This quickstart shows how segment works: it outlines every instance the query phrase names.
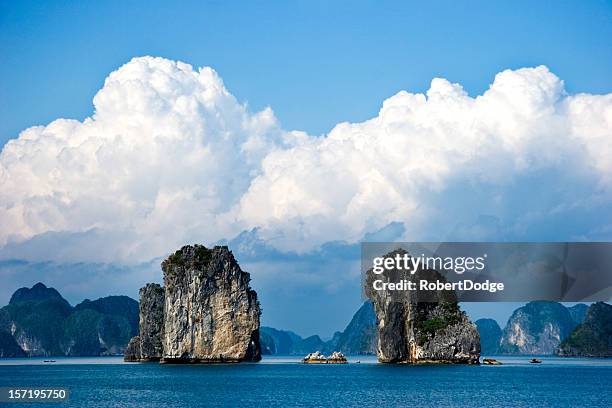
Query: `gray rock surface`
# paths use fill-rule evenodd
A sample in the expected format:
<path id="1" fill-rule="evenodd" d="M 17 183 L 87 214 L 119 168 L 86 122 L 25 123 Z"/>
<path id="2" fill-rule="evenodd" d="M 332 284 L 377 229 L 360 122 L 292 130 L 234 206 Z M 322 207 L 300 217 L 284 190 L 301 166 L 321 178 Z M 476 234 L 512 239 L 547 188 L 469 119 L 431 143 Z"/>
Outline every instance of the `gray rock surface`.
<path id="1" fill-rule="evenodd" d="M 570 334 L 577 324 L 566 307 L 559 303 L 548 301 L 533 301 L 515 310 L 503 331 L 500 343 L 500 352 L 506 354 L 552 355 L 560 343 Z"/>
<path id="2" fill-rule="evenodd" d="M 157 361 L 161 359 L 163 353 L 162 340 L 162 335 L 164 320 L 164 290 L 159 284 L 153 283 L 149 283 L 140 289 L 139 318 L 139 335 L 132 338 L 129 343 L 124 354 L 124 361 Z"/>
<path id="3" fill-rule="evenodd" d="M 378 337 L 377 354 L 379 362 L 390 363 L 451 363 L 478 364 L 480 353 L 480 338 L 476 327 L 459 307 L 454 292 L 442 291 L 437 292 L 436 302 L 418 302 L 418 293 L 410 291 L 403 291 L 392 296 L 389 292 L 373 290 L 371 282 L 376 277 L 370 272 L 367 277 L 366 293 L 373 303 L 378 323 Z M 419 269 L 414 275 L 419 279 L 437 280 L 445 281 L 444 277 L 435 271 Z M 386 255 L 393 256 L 398 253 L 405 254 L 404 250 L 398 250 Z"/>
<path id="4" fill-rule="evenodd" d="M 212 250 L 200 245 L 185 246 L 167 258 L 162 264 L 164 275 L 165 297 L 163 333 L 162 338 L 163 353 L 162 362 L 170 363 L 179 362 L 224 362 L 257 361 L 261 359 L 259 338 L 260 308 L 256 292 L 249 287 L 250 275 L 242 270 L 227 247 L 217 245 Z"/>
<path id="5" fill-rule="evenodd" d="M 135 362 L 142 361 L 140 352 L 141 348 L 140 341 L 140 336 L 133 336 L 130 340 L 125 350 L 124 355 L 124 361 L 129 362 Z"/>
<path id="6" fill-rule="evenodd" d="M 164 289 L 158 284 L 150 283 L 140 289 L 140 320 L 139 324 L 140 332 L 140 355 L 142 360 L 151 361 L 158 360 L 162 357 L 163 351 L 162 343 L 164 315 Z"/>

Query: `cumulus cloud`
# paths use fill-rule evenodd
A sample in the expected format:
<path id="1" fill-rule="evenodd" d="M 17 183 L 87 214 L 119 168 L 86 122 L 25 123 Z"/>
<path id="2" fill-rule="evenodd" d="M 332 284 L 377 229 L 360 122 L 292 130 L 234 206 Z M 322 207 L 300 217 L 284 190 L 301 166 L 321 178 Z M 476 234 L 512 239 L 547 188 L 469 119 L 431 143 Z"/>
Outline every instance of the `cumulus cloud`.
<path id="1" fill-rule="evenodd" d="M 612 137 L 612 95 L 566 94 L 562 81 L 543 66 L 500 72 L 484 94 L 472 98 L 458 85 L 436 77 L 425 95 L 402 91 L 386 100 L 377 116 L 362 123 L 340 123 L 324 138 L 283 130 L 270 108 L 254 114 L 227 91 L 218 75 L 210 68 L 195 70 L 189 65 L 160 58 L 136 58 L 109 75 L 94 100 L 95 114 L 82 122 L 60 119 L 47 125 L 27 129 L 4 146 L 0 158 L 0 245 L 12 245 L 52 231 L 104 237 L 106 250 L 90 254 L 93 260 L 150 259 L 188 241 L 212 242 L 253 229 L 266 243 L 284 251 L 309 251 L 328 241 L 354 242 L 389 225 L 403 224 L 403 239 L 539 239 L 556 230 L 558 239 L 591 239 L 611 231 Z M 579 218 L 578 228 L 563 230 L 550 226 L 571 216 Z M 542 224 L 546 234 L 532 230 Z"/>
<path id="2" fill-rule="evenodd" d="M 214 240 L 231 233 L 230 224 L 218 220 L 247 190 L 252 177 L 256 175 L 262 159 L 272 147 L 282 142 L 282 133 L 271 109 L 252 114 L 228 92 L 216 72 L 209 68 L 195 70 L 189 65 L 160 58 L 135 58 L 108 76 L 103 87 L 94 98 L 95 114 L 82 122 L 60 119 L 47 125 L 29 128 L 5 145 L 0 156 L 0 244 L 23 240 L 49 231 L 78 232 L 95 230 L 105 237 L 117 257 L 136 256 L 141 259 L 158 255 L 188 239 Z"/>
<path id="3" fill-rule="evenodd" d="M 459 85 L 440 78 L 434 79 L 426 95 L 400 92 L 385 101 L 377 117 L 361 123 L 340 123 L 324 138 L 309 138 L 288 149 L 278 149 L 266 156 L 262 164 L 263 172 L 257 176 L 235 210 L 240 220 L 248 226 L 257 227 L 278 246 L 308 248 L 330 240 L 358 241 L 367 233 L 394 222 L 405 223 L 404 240 L 493 238 L 477 230 L 493 218 L 505 223 L 506 237 L 498 233 L 497 238 L 539 239 L 520 232 L 521 224 L 548 219 L 553 211 L 566 211 L 573 206 L 589 212 L 593 205 L 610 208 L 610 192 L 612 157 L 612 95 L 567 95 L 561 81 L 544 66 L 500 72 L 484 95 L 471 98 Z M 555 239 L 571 239 L 566 234 Z M 610 216 L 599 220 L 610 223 Z"/>

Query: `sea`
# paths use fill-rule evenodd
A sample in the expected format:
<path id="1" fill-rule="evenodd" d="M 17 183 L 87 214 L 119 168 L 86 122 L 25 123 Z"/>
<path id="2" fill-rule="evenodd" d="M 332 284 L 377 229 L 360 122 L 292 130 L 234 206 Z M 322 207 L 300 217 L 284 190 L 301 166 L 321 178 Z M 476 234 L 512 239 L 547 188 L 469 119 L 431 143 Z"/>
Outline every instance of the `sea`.
<path id="1" fill-rule="evenodd" d="M 46 362 L 42 359 L 0 359 L 0 387 L 63 388 L 68 390 L 68 401 L 48 403 L 52 406 L 74 407 L 379 407 L 612 407 L 612 359 L 589 359 L 540 356 L 541 364 L 530 364 L 531 357 L 494 357 L 504 364 L 498 366 L 432 365 L 391 365 L 377 363 L 375 357 L 349 356 L 349 365 L 303 365 L 296 356 L 268 356 L 258 363 L 203 365 L 161 365 L 157 363 L 125 363 L 118 357 L 80 358 L 55 358 L 53 362 Z M 48 406 L 44 403 L 5 402 L 0 405 L 8 407 Z"/>

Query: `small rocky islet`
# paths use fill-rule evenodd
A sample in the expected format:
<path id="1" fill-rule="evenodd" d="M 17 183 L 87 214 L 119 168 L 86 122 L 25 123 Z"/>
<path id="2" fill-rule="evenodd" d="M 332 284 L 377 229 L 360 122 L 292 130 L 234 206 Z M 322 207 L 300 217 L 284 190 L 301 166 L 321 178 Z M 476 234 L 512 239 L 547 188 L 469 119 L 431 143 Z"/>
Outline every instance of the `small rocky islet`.
<path id="1" fill-rule="evenodd" d="M 303 358 L 302 362 L 308 364 L 344 364 L 349 363 L 347 359 L 340 351 L 335 351 L 327 357 L 319 351 L 313 352 L 315 353 L 310 353 Z"/>

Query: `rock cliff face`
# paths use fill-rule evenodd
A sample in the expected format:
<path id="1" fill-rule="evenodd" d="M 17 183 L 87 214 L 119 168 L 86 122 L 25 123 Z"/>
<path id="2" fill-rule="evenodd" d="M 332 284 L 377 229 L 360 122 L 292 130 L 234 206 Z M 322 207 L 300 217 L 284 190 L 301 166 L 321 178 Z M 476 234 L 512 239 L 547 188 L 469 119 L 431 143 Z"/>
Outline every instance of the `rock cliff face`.
<path id="1" fill-rule="evenodd" d="M 219 246 L 209 249 L 200 245 L 183 247 L 163 261 L 164 287 L 150 283 L 140 290 L 140 334 L 131 340 L 125 355 L 125 361 L 146 361 L 159 360 L 163 363 L 200 363 L 257 361 L 261 359 L 259 327 L 260 308 L 256 292 L 249 287 L 250 275 L 242 270 L 227 247 Z"/>
<path id="2" fill-rule="evenodd" d="M 164 273 L 165 299 L 163 337 L 163 362 L 191 362 L 258 361 L 261 357 L 259 338 L 259 326 L 260 308 L 256 292 L 249 287 L 250 275 L 242 270 L 227 247 L 219 246 L 209 249 L 200 245 L 182 247 L 162 263 L 162 269 Z"/>
<path id="3" fill-rule="evenodd" d="M 161 359 L 163 353 L 162 340 L 162 334 L 164 319 L 164 290 L 159 284 L 149 283 L 140 289 L 139 322 L 139 330 L 140 334 L 131 339 L 124 354 L 125 361 L 157 361 Z"/>
<path id="4" fill-rule="evenodd" d="M 503 331 L 500 343 L 500 352 L 506 354 L 521 354 L 544 355 L 553 354 L 561 341 L 567 337 L 577 324 L 566 307 L 557 302 L 543 301 L 535 301 L 515 310 Z"/>
<path id="5" fill-rule="evenodd" d="M 418 295 L 411 291 L 403 291 L 392 296 L 389 292 L 371 290 L 375 274 L 369 273 L 366 289 L 376 311 L 378 326 L 378 337 L 377 354 L 379 362 L 390 363 L 451 363 L 478 364 L 480 353 L 480 338 L 476 327 L 459 307 L 453 292 L 443 291 L 437 293 L 436 302 L 417 302 Z M 424 279 L 445 281 L 444 277 L 434 270 L 421 270 L 415 273 L 416 279 Z M 392 257 L 399 252 L 402 256 L 407 252 L 400 250 L 386 255 Z"/>
<path id="6" fill-rule="evenodd" d="M 597 302 L 589 307 L 583 323 L 578 326 L 560 345 L 555 354 L 563 356 L 602 357 L 612 357 L 612 306 L 603 302 Z"/>
<path id="7" fill-rule="evenodd" d="M 133 336 L 130 340 L 125 350 L 124 355 L 124 361 L 129 362 L 137 362 L 141 361 L 140 344 L 140 336 Z"/>

